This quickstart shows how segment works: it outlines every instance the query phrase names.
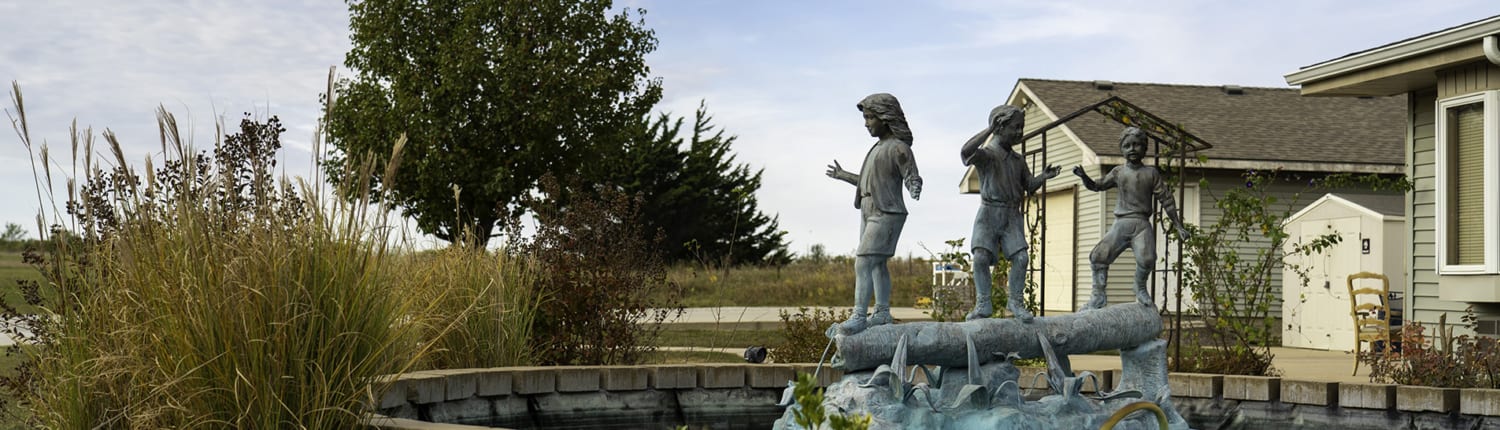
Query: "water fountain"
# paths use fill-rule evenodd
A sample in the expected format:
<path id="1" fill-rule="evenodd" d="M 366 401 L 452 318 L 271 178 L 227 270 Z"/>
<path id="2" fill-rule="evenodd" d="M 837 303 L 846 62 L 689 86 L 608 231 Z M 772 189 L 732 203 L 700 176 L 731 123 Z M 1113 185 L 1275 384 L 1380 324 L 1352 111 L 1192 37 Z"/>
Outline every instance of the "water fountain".
<path id="1" fill-rule="evenodd" d="M 845 372 L 843 378 L 827 387 L 824 409 L 844 414 L 870 414 L 876 429 L 951 429 L 1102 428 L 1108 423 L 1116 429 L 1189 428 L 1172 404 L 1167 383 L 1165 341 L 1158 339 L 1162 325 L 1157 312 L 1149 306 L 1132 303 L 1056 317 L 1038 317 L 1027 323 L 1016 319 L 985 319 L 963 322 L 925 322 L 876 326 L 850 336 L 829 332 L 838 350 L 831 365 Z M 1122 368 L 1118 385 L 1090 372 L 1072 373 L 1067 354 L 1119 349 Z M 1014 363 L 1016 359 L 1044 357 L 1048 366 L 1045 374 L 1023 375 Z M 1045 378 L 1049 393 L 1040 397 L 1023 395 L 1021 378 Z M 788 407 L 776 429 L 797 429 L 791 418 L 798 408 L 784 397 L 783 405 Z M 1083 394 L 1090 383 L 1094 394 Z"/>

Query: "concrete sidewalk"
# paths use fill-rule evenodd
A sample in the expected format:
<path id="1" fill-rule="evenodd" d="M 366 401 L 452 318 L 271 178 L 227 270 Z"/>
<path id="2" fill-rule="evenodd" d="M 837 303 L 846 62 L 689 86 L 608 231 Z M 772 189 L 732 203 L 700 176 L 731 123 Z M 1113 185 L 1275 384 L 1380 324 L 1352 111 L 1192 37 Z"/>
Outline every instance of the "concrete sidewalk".
<path id="1" fill-rule="evenodd" d="M 1348 352 L 1272 347 L 1273 367 L 1280 371 L 1282 378 L 1311 381 L 1338 382 L 1369 382 L 1367 365 L 1361 365 L 1359 376 L 1350 375 L 1354 365 L 1354 355 Z M 670 329 L 741 330 L 775 330 L 781 327 L 780 312 L 785 311 L 793 315 L 800 310 L 794 307 L 721 307 L 717 308 L 688 308 L 681 317 L 668 322 Z M 1073 368 L 1082 370 L 1120 369 L 1120 358 L 1113 355 L 1075 355 L 1070 357 Z M 925 310 L 912 308 L 892 308 L 892 316 L 900 322 L 931 321 Z M 739 355 L 747 345 L 739 347 L 717 348 L 669 348 L 677 350 L 719 351 Z M 834 308 L 840 312 L 849 308 Z M 811 307 L 808 309 L 827 309 Z"/>
<path id="2" fill-rule="evenodd" d="M 793 316 L 801 310 L 796 307 L 720 307 L 718 308 L 687 308 L 681 317 L 667 321 L 668 329 L 776 330 L 782 326 L 781 311 Z M 899 322 L 930 321 L 932 320 L 925 310 L 912 308 L 891 308 L 892 316 Z M 851 307 L 832 307 L 837 312 L 850 311 Z M 828 307 L 807 307 L 809 311 L 831 309 Z"/>

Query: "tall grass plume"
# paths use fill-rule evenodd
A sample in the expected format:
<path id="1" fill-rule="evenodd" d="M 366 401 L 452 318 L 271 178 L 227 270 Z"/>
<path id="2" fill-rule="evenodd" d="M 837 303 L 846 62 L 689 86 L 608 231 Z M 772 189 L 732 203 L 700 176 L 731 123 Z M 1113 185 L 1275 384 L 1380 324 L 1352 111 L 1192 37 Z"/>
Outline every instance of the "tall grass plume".
<path id="1" fill-rule="evenodd" d="M 520 365 L 531 359 L 525 341 L 537 301 L 525 260 L 489 255 L 433 255 L 424 270 L 411 270 L 414 257 L 392 251 L 384 206 L 369 200 L 323 200 L 314 185 L 274 175 L 282 128 L 277 117 L 259 121 L 247 115 L 233 134 L 220 133 L 212 151 L 196 151 L 182 136 L 171 112 L 158 111 L 162 154 L 139 173 L 127 160 L 113 132 L 103 132 L 110 158 L 95 159 L 93 132 L 72 130 L 73 170 L 62 193 L 55 191 L 51 160 L 46 145 L 33 145 L 24 118 L 13 120 L 24 144 L 37 160 L 38 203 L 63 202 L 38 218 L 48 247 L 27 257 L 43 269 L 46 280 L 33 295 L 41 313 L 4 322 L 23 334 L 21 353 L 29 355 L 27 378 L 7 380 L 4 386 L 32 411 L 32 423 L 47 428 L 349 428 L 359 424 L 371 399 L 379 394 L 378 376 L 431 365 Z M 399 165 L 399 152 L 381 157 L 387 170 Z M 18 87 L 13 94 L 16 112 L 24 112 Z"/>

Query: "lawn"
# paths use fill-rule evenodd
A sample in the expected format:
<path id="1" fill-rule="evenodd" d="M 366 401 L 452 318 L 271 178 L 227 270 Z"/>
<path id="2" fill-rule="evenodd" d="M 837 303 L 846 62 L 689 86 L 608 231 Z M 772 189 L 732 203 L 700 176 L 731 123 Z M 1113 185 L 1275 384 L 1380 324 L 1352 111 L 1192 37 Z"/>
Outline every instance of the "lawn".
<path id="1" fill-rule="evenodd" d="M 835 258 L 822 262 L 799 261 L 782 267 L 738 267 L 725 270 L 692 265 L 679 265 L 669 270 L 668 278 L 685 288 L 684 304 L 688 307 L 767 306 L 850 306 L 853 301 L 853 261 L 847 258 Z M 899 307 L 911 307 L 918 297 L 930 295 L 931 269 L 925 260 L 913 258 L 892 258 L 889 263 L 892 285 L 891 305 Z"/>
<path id="2" fill-rule="evenodd" d="M 730 330 L 668 329 L 661 332 L 657 342 L 657 346 L 678 347 L 733 348 L 740 349 L 751 346 L 763 346 L 772 347 L 785 341 L 785 334 L 779 330 Z"/>
<path id="3" fill-rule="evenodd" d="M 744 359 L 739 354 L 708 351 L 656 351 L 645 355 L 643 359 L 644 364 L 688 364 L 711 363 L 744 363 Z M 0 430 L 6 430 L 3 426 Z"/>
<path id="4" fill-rule="evenodd" d="M 0 252 L 0 296 L 7 302 L 25 311 L 33 308 L 24 304 L 17 282 L 23 280 L 40 280 L 41 276 L 37 269 L 22 262 L 20 252 Z M 4 410 L 0 412 L 0 430 L 16 430 L 25 428 L 14 414 L 24 411 L 15 404 L 7 404 Z M 21 359 L 19 356 L 10 355 L 0 352 L 0 375 L 11 376 L 15 367 Z M 9 347 L 0 347 L 1 351 Z"/>
<path id="5" fill-rule="evenodd" d="M 20 414 L 25 413 L 24 409 L 13 403 L 8 403 L 11 399 L 3 398 L 8 402 L 4 407 L 0 412 L 0 430 L 18 430 L 27 428 L 20 422 L 25 420 Z M 4 351 L 9 347 L 0 347 L 0 375 L 7 376 L 11 376 L 16 365 L 21 361 L 21 357 L 14 355 L 6 354 Z"/>
<path id="6" fill-rule="evenodd" d="M 22 262 L 21 253 L 17 252 L 0 252 L 0 298 L 24 311 L 33 309 L 25 304 L 19 289 L 17 282 L 23 280 L 40 280 L 41 276 L 37 269 Z"/>

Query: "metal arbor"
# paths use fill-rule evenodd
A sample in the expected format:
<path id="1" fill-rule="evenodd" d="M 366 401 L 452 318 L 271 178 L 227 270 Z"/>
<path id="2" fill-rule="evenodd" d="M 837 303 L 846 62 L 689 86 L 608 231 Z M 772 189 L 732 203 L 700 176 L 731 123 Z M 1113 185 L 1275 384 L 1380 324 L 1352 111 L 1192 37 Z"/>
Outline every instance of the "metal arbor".
<path id="1" fill-rule="evenodd" d="M 1211 148 L 1211 144 L 1174 123 L 1165 120 L 1117 96 L 1113 96 L 1083 107 L 1023 135 L 1021 139 L 1021 152 L 1028 160 L 1032 171 L 1047 167 L 1047 132 L 1090 112 L 1096 112 L 1122 125 L 1139 127 L 1148 135 L 1153 143 L 1153 163 L 1165 172 L 1177 172 L 1170 177 L 1177 196 L 1179 216 L 1186 207 L 1183 175 L 1188 161 L 1187 154 Z M 1041 222 L 1046 216 L 1046 199 L 1033 196 L 1027 205 L 1036 205 L 1035 219 L 1028 219 L 1028 227 L 1033 236 L 1040 235 L 1039 240 L 1031 240 L 1037 245 L 1031 248 L 1039 254 L 1045 256 L 1047 226 Z M 1177 283 L 1176 309 L 1170 310 L 1177 315 L 1173 320 L 1173 336 L 1180 337 L 1182 306 L 1181 270 L 1176 270 L 1175 274 Z M 1037 281 L 1038 302 L 1045 303 L 1046 294 L 1045 270 L 1036 265 L 1027 269 Z M 1170 249 L 1175 245 L 1175 264 L 1180 268 L 1182 263 L 1182 245 L 1168 234 L 1166 246 Z M 1160 297 L 1159 285 L 1153 271 L 1152 278 L 1152 297 Z M 1027 143 L 1040 136 L 1039 149 L 1029 149 Z M 1045 304 L 1039 307 L 1039 315 L 1045 314 Z M 1169 311 L 1163 302 L 1163 313 Z M 1181 339 L 1173 339 L 1174 345 Z M 1154 217 L 1158 223 L 1161 217 Z"/>

